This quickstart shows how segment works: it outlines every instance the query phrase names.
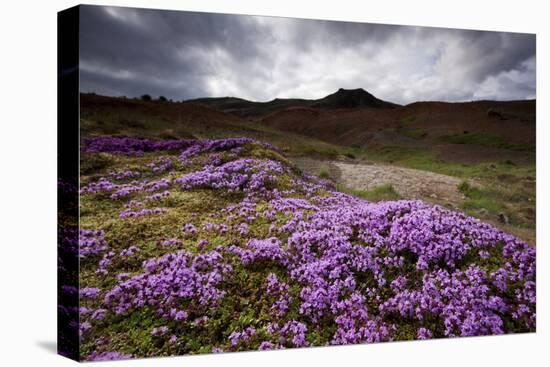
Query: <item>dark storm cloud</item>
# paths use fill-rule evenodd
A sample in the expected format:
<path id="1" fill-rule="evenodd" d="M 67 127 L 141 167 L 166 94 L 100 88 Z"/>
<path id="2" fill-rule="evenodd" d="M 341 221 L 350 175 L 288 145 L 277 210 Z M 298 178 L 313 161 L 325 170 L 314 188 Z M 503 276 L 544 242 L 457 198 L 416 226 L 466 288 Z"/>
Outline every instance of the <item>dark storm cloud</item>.
<path id="1" fill-rule="evenodd" d="M 213 14 L 179 13 L 163 11 L 83 6 L 81 16 L 81 59 L 84 74 L 81 80 L 84 89 L 93 84 L 104 90 L 113 89 L 120 93 L 135 95 L 142 93 L 153 93 L 153 89 L 176 98 L 184 98 L 208 94 L 208 86 L 204 84 L 207 77 L 217 74 L 216 65 L 212 62 L 215 57 L 216 51 L 229 53 L 230 57 L 250 59 L 263 56 L 253 39 L 259 34 L 250 34 L 250 19 Z"/>
<path id="2" fill-rule="evenodd" d="M 419 100 L 521 99 L 535 97 L 535 35 L 491 32 L 292 19 L 107 7 L 83 6 L 81 12 L 81 90 L 110 95 L 136 96 L 147 93 L 156 96 L 161 95 L 178 100 L 207 96 L 237 96 L 254 100 L 267 100 L 277 97 L 319 98 L 341 88 L 364 88 L 382 98 L 400 103 L 407 103 Z"/>

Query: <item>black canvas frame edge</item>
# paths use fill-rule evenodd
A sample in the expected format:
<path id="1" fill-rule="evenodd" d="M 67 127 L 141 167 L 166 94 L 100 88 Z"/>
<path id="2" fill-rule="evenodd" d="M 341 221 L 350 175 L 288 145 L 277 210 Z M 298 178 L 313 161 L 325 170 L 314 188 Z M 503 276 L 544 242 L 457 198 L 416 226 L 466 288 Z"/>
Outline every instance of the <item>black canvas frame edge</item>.
<path id="1" fill-rule="evenodd" d="M 79 320 L 79 280 L 78 276 L 79 266 L 78 252 L 79 226 L 79 112 L 79 22 L 80 5 L 58 12 L 57 17 L 57 173 L 58 180 L 57 184 L 58 248 L 58 275 L 57 284 L 58 296 L 57 319 L 57 350 L 58 354 L 77 361 L 80 361 Z"/>

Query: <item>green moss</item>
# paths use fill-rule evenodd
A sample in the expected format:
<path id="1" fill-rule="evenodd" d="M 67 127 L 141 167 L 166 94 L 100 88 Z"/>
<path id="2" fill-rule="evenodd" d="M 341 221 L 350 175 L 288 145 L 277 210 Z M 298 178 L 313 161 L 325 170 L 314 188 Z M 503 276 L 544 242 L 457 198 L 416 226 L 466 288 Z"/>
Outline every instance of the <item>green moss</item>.
<path id="1" fill-rule="evenodd" d="M 400 131 L 400 134 L 407 137 L 414 139 L 419 140 L 426 138 L 428 136 L 428 132 L 422 129 L 407 129 Z"/>
<path id="2" fill-rule="evenodd" d="M 441 136 L 440 139 L 443 142 L 454 144 L 479 145 L 480 146 L 492 147 L 517 151 L 535 151 L 535 144 L 513 144 L 506 141 L 502 137 L 486 133 L 470 133 L 466 134 L 462 133 L 463 134 L 453 134 Z"/>
<path id="3" fill-rule="evenodd" d="M 354 196 L 356 196 L 366 200 L 376 202 L 380 201 L 397 200 L 401 198 L 401 197 L 397 192 L 392 185 L 386 184 L 374 188 L 370 190 L 352 190 L 343 186 L 339 186 L 338 189 L 340 191 L 346 192 Z"/>
<path id="4" fill-rule="evenodd" d="M 409 127 L 416 119 L 416 117 L 414 116 L 409 116 L 402 118 L 399 122 L 399 126 L 402 127 Z"/>
<path id="5" fill-rule="evenodd" d="M 80 169 L 81 175 L 89 175 L 95 173 L 104 169 L 109 166 L 113 163 L 113 159 L 110 154 L 102 153 L 97 154 L 82 154 L 80 160 Z"/>
<path id="6" fill-rule="evenodd" d="M 319 170 L 319 177 L 326 179 L 327 179 L 330 177 L 329 168 L 328 166 L 324 165 L 322 165 Z"/>
<path id="7" fill-rule="evenodd" d="M 385 129 L 389 132 L 394 132 L 406 137 L 414 139 L 419 140 L 423 139 L 428 136 L 428 132 L 422 129 L 414 128 L 413 124 L 416 119 L 414 116 L 410 116 L 401 119 L 398 124 L 397 128 L 393 129 Z"/>
<path id="8" fill-rule="evenodd" d="M 508 208 L 506 203 L 512 201 L 501 191 L 492 189 L 475 187 L 471 186 L 467 181 L 463 181 L 457 188 L 464 194 L 466 198 L 460 207 L 470 215 L 484 219 L 489 215 L 489 217 L 496 217 L 502 213 L 506 214 L 509 218 L 517 218 Z M 488 214 L 482 214 L 484 210 Z"/>
<path id="9" fill-rule="evenodd" d="M 468 193 L 471 188 L 468 182 L 466 181 L 462 181 L 458 186 L 459 191 L 465 194 Z"/>

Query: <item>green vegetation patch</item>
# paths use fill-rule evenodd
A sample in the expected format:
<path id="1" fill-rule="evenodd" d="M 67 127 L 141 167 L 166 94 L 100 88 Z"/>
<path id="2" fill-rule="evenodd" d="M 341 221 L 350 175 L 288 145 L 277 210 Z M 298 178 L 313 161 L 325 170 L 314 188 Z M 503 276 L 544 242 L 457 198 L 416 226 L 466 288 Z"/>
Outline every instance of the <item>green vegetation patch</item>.
<path id="1" fill-rule="evenodd" d="M 412 139 L 419 140 L 426 138 L 428 136 L 428 132 L 423 129 L 414 128 L 412 125 L 416 119 L 413 115 L 408 117 L 402 118 L 399 122 L 398 126 L 395 130 L 395 132 L 401 135 Z"/>
<path id="2" fill-rule="evenodd" d="M 322 165 L 319 170 L 319 177 L 327 179 L 330 177 L 329 168 L 327 165 Z"/>
<path id="3" fill-rule="evenodd" d="M 535 151 L 535 144 L 512 144 L 504 140 L 502 137 L 485 133 L 463 133 L 461 134 L 454 134 L 441 136 L 440 139 L 443 142 L 454 144 L 474 145 L 519 151 Z"/>
<path id="4" fill-rule="evenodd" d="M 343 186 L 339 186 L 338 190 L 369 201 L 375 202 L 382 201 L 397 200 L 402 198 L 399 194 L 394 188 L 391 184 L 385 184 L 374 188 L 370 190 L 355 190 L 347 188 Z"/>

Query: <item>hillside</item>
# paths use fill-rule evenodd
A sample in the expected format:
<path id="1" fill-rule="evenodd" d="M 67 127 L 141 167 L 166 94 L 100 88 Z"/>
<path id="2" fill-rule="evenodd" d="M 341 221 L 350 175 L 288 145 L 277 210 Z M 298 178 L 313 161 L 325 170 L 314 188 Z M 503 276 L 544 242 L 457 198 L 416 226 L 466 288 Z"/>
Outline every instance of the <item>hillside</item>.
<path id="1" fill-rule="evenodd" d="M 171 102 L 150 101 L 102 96 L 93 94 L 81 94 L 80 98 L 81 118 L 81 135 L 115 135 L 137 136 L 166 139 L 194 139 L 240 137 L 244 136 L 268 142 L 274 144 L 287 154 L 294 155 L 314 154 L 335 156 L 340 152 L 344 153 L 345 149 L 317 139 L 271 128 L 246 119 L 199 104 Z"/>
<path id="2" fill-rule="evenodd" d="M 233 97 L 211 98 L 202 98 L 185 101 L 184 103 L 193 104 L 198 104 L 214 108 L 214 109 L 243 117 L 254 117 L 261 116 L 276 112 L 294 108 L 332 109 L 355 108 L 393 108 L 399 106 L 379 99 L 361 88 L 348 90 L 341 88 L 336 92 L 318 100 L 298 99 L 291 99 L 277 98 L 271 101 L 265 102 L 255 102 Z"/>
<path id="3" fill-rule="evenodd" d="M 417 102 L 403 106 L 381 100 L 361 88 L 348 90 L 342 89 L 319 100 L 291 99 L 277 99 L 267 102 L 253 102 L 238 98 L 205 98 L 186 101 L 184 105 L 193 106 L 198 105 L 256 122 L 258 126 L 262 126 L 310 137 L 341 146 L 356 147 L 381 147 L 391 145 L 426 149 L 442 159 L 465 163 L 475 163 L 496 160 L 512 160 L 523 163 L 534 162 L 536 101 L 482 101 L 458 103 L 432 102 Z"/>
<path id="4" fill-rule="evenodd" d="M 80 349 L 84 360 L 99 360 L 347 344 L 529 332 L 536 331 L 535 249 L 490 225 L 456 211 L 418 201 L 387 201 L 375 203 L 336 191 L 330 182 L 300 172 L 273 146 L 246 138 L 214 140 L 169 140 L 108 136 L 84 136 L 81 147 L 80 228 Z M 73 291 L 71 287 L 61 287 L 62 291 Z"/>
<path id="5" fill-rule="evenodd" d="M 352 164 L 367 165 L 363 170 L 374 162 L 387 166 L 405 167 L 418 170 L 418 178 L 426 171 L 454 177 L 475 187 L 467 190 L 456 187 L 450 195 L 461 200 L 446 200 L 433 188 L 439 184 L 434 182 L 422 189 L 422 199 L 459 209 L 517 235 L 531 244 L 535 243 L 535 121 L 535 101 L 499 102 L 484 101 L 467 103 L 421 102 L 394 108 L 363 108 L 331 109 L 295 107 L 250 120 L 199 104 L 148 101 L 81 94 L 81 136 L 101 135 L 135 136 L 166 139 L 214 139 L 245 136 L 272 144 L 294 161 L 298 157 L 310 158 L 320 163 L 308 164 L 306 168 L 314 176 L 330 167 Z M 335 173 L 330 178 L 343 189 L 365 197 L 377 197 L 378 189 Z M 396 175 L 382 175 L 388 179 L 380 187 L 401 187 L 410 177 L 400 178 Z M 397 191 L 398 196 L 411 199 L 419 196 Z M 503 115 L 496 117 L 487 115 L 488 110 L 498 111 Z M 97 158 L 92 165 L 100 166 L 105 163 Z"/>
<path id="6" fill-rule="evenodd" d="M 513 158 L 528 161 L 534 152 L 535 138 L 535 101 L 494 102 L 490 101 L 463 103 L 419 102 L 404 106 L 390 109 L 356 108 L 329 110 L 306 108 L 292 108 L 280 111 L 258 118 L 260 124 L 281 130 L 292 132 L 317 138 L 336 144 L 350 146 L 397 145 L 415 147 L 431 148 L 434 152 L 455 160 L 461 159 L 465 162 L 487 161 L 499 157 L 504 160 Z M 502 117 L 491 116 L 487 111 L 499 111 Z"/>
<path id="7" fill-rule="evenodd" d="M 277 98 L 267 102 L 256 102 L 234 97 L 222 97 L 220 98 L 202 98 L 184 101 L 183 103 L 190 104 L 197 104 L 213 108 L 217 110 L 245 118 L 264 115 L 270 113 L 293 107 L 310 107 L 314 102 L 313 100 L 299 99 L 283 99 Z"/>

